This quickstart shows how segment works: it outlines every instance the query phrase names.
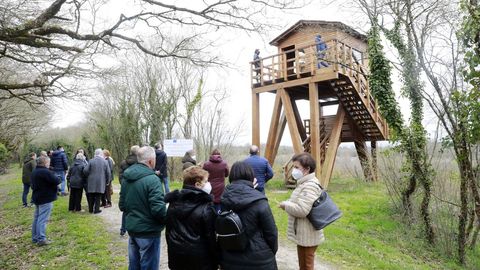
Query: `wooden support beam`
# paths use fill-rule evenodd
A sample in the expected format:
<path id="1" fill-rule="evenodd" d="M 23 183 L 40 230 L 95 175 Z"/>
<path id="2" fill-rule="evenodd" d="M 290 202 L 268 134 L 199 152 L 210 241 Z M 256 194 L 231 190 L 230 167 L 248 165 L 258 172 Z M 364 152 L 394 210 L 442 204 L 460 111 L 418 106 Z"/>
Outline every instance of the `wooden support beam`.
<path id="1" fill-rule="evenodd" d="M 279 147 L 287 122 L 285 113 L 282 113 L 279 120 L 279 127 L 277 131 L 277 133 L 275 137 L 275 141 L 272 152 L 273 159 L 271 164 L 273 164 L 273 162 L 275 159 L 278 152 Z"/>
<path id="2" fill-rule="evenodd" d="M 259 99 L 259 94 L 254 92 L 252 92 L 252 144 L 260 147 L 260 113 L 259 115 L 260 110 Z"/>
<path id="3" fill-rule="evenodd" d="M 284 107 L 284 111 L 286 116 L 287 122 L 292 140 L 292 142 L 295 154 L 297 154 L 303 152 L 303 148 L 301 139 L 299 131 L 296 122 L 289 94 L 283 89 L 280 89 L 279 92 L 281 93 L 282 103 Z"/>
<path id="4" fill-rule="evenodd" d="M 364 173 L 364 176 L 367 181 L 373 181 L 371 166 L 368 153 L 366 144 L 364 140 L 364 139 L 360 140 L 355 140 L 354 143 L 356 148 L 357 154 L 359 158 L 362 169 Z"/>
<path id="5" fill-rule="evenodd" d="M 304 142 L 307 138 L 306 130 L 302 120 L 296 103 L 294 99 L 292 98 L 291 97 L 291 102 L 297 126 L 300 133 L 301 141 Z"/>
<path id="6" fill-rule="evenodd" d="M 268 163 L 273 164 L 275 156 L 273 154 L 273 149 L 274 147 L 279 125 L 279 119 L 281 112 L 281 110 L 282 106 L 280 93 L 277 93 L 276 96 L 273 109 L 269 132 L 268 134 L 265 152 L 265 158 L 270 162 Z"/>
<path id="7" fill-rule="evenodd" d="M 329 80 L 334 80 L 339 78 L 338 72 L 333 71 L 333 64 L 332 67 L 328 67 L 322 68 L 322 73 L 309 77 L 279 83 L 275 83 L 268 85 L 257 87 L 252 87 L 256 93 L 260 93 L 274 91 L 281 88 L 287 88 L 296 86 L 301 85 L 305 85 L 311 82 L 317 82 Z"/>
<path id="8" fill-rule="evenodd" d="M 318 179 L 321 179 L 321 173 L 322 169 L 321 166 L 321 160 L 320 137 L 320 108 L 318 100 L 319 100 L 318 93 L 318 89 L 316 83 L 309 83 L 309 91 L 310 113 L 310 136 L 311 154 L 316 162 L 316 175 Z"/>
<path id="9" fill-rule="evenodd" d="M 321 178 L 320 179 L 321 185 L 325 188 L 327 188 L 332 174 L 335 161 L 336 154 L 340 143 L 341 133 L 345 115 L 345 112 L 342 106 L 338 106 L 337 112 L 330 136 L 329 137 L 329 143 L 324 163 L 322 166 Z"/>
<path id="10" fill-rule="evenodd" d="M 377 156 L 377 152 L 376 147 L 377 149 L 377 145 L 376 141 L 371 141 L 371 147 L 372 165 L 373 179 L 374 181 L 378 181 L 378 169 Z"/>

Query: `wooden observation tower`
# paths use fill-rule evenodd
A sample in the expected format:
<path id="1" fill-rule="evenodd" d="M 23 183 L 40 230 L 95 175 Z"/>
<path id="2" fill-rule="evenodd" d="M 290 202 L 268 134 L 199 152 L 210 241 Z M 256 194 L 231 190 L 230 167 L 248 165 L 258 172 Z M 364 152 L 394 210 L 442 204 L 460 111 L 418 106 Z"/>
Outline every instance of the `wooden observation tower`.
<path id="1" fill-rule="evenodd" d="M 284 130 L 287 124 L 295 153 L 310 152 L 317 162 L 317 176 L 323 186 L 327 187 L 331 177 L 338 147 L 341 142 L 354 142 L 366 179 L 376 179 L 376 141 L 388 139 L 388 127 L 383 117 L 379 114 L 376 100 L 370 95 L 368 79 L 367 37 L 341 22 L 313 21 L 301 20 L 269 43 L 278 47 L 278 53 L 258 60 L 251 63 L 252 103 L 252 143 L 260 146 L 259 97 L 261 93 L 275 93 L 275 99 L 265 152 L 265 156 L 273 165 Z M 311 119 L 302 119 L 297 104 L 298 100 L 308 100 Z M 325 106 L 337 106 L 335 115 L 324 115 Z M 291 165 L 285 164 L 286 177 L 290 175 Z M 366 141 L 371 141 L 371 156 L 367 151 Z"/>

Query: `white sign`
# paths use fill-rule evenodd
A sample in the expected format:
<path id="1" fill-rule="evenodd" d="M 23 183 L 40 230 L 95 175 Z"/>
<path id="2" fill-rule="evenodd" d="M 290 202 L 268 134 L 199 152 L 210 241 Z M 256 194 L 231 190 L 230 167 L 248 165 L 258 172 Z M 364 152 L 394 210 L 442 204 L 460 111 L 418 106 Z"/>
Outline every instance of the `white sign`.
<path id="1" fill-rule="evenodd" d="M 164 150 L 166 153 L 168 157 L 183 157 L 187 151 L 192 150 L 193 148 L 193 140 L 191 139 L 170 139 L 168 140 L 164 140 L 163 145 L 164 143 Z"/>

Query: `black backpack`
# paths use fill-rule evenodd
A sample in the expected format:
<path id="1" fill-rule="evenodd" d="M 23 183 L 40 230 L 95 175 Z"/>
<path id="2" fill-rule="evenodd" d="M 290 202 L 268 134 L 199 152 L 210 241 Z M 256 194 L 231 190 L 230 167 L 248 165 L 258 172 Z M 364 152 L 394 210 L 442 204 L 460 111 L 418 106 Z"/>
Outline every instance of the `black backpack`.
<path id="1" fill-rule="evenodd" d="M 246 246 L 248 241 L 243 224 L 240 218 L 236 213 L 231 210 L 227 211 L 224 211 L 219 214 L 216 219 L 215 225 L 215 229 L 218 243 L 221 248 L 228 251 L 240 251 L 244 250 Z"/>

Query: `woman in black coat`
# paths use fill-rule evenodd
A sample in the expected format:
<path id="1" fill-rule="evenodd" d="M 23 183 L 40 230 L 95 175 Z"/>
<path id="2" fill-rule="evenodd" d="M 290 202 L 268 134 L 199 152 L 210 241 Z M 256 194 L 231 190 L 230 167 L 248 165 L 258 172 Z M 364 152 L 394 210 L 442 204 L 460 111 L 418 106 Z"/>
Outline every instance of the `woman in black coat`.
<path id="1" fill-rule="evenodd" d="M 69 207 L 69 211 L 81 211 L 81 202 L 82 198 L 83 190 L 86 184 L 86 178 L 84 174 L 83 175 L 83 170 L 86 165 L 85 157 L 82 153 L 78 153 L 75 157 L 74 163 L 69 170 L 66 177 L 68 185 L 70 189 Z"/>
<path id="2" fill-rule="evenodd" d="M 211 186 L 208 180 L 208 172 L 197 166 L 193 166 L 183 171 L 183 188 L 169 193 L 165 196 L 165 202 L 170 204 L 167 211 L 166 232 L 166 237 L 168 248 L 168 265 L 170 269 L 177 270 L 209 270 L 218 269 L 218 263 L 215 233 L 214 226 L 216 215 L 210 194 L 211 190 Z"/>
<path id="3" fill-rule="evenodd" d="M 231 168 L 229 180 L 231 184 L 226 187 L 221 199 L 221 206 L 223 211 L 232 210 L 239 216 L 246 231 L 248 243 L 244 251 L 230 251 L 222 250 L 220 263 L 223 269 L 228 270 L 254 270 L 276 270 L 277 268 L 275 257 L 278 247 L 278 234 L 274 219 L 270 208 L 267 199 L 264 194 L 254 188 L 254 173 L 250 166 L 244 162 L 235 162 Z"/>

